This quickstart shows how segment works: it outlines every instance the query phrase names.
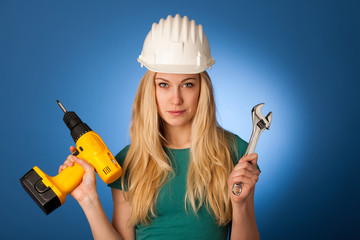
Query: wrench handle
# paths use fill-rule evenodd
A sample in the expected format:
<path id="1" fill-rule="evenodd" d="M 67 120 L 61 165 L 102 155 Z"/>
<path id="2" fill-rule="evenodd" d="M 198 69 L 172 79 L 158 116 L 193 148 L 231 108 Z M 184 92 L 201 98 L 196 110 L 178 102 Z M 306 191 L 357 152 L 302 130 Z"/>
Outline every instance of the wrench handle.
<path id="1" fill-rule="evenodd" d="M 250 140 L 245 153 L 244 156 L 255 152 L 255 149 L 260 135 L 264 129 L 260 130 L 261 129 L 254 129 L 251 136 Z M 234 195 L 238 196 L 241 194 L 242 190 L 242 188 L 244 184 L 240 182 L 233 185 L 232 192 Z M 235 190 L 238 189 L 237 191 Z"/>
<path id="2" fill-rule="evenodd" d="M 259 138 L 261 133 L 262 133 L 263 130 L 257 130 L 253 131 L 248 145 L 246 151 L 244 155 L 247 155 L 255 152 L 255 149 Z"/>

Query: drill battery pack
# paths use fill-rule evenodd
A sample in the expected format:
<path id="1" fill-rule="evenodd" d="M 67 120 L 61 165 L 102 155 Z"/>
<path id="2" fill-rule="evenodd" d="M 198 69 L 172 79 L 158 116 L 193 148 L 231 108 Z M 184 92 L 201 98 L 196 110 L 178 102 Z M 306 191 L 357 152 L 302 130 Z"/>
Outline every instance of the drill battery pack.
<path id="1" fill-rule="evenodd" d="M 33 169 L 32 169 L 24 175 L 20 180 L 21 184 L 25 190 L 37 204 L 43 211 L 46 215 L 47 215 L 53 211 L 57 208 L 61 206 L 61 202 L 59 198 L 51 188 L 46 186 L 43 182 L 42 180 L 43 180 L 37 172 Z"/>

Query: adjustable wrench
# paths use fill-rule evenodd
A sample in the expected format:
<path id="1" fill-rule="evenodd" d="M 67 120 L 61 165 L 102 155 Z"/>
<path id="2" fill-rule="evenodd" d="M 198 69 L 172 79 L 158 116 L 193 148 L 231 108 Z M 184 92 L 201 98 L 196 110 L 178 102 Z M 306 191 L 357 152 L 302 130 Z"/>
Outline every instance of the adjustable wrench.
<path id="1" fill-rule="evenodd" d="M 260 135 L 265 129 L 269 129 L 272 119 L 272 112 L 269 112 L 266 117 L 263 117 L 261 110 L 262 106 L 263 108 L 264 102 L 253 107 L 252 112 L 253 129 L 251 137 L 248 146 L 244 155 L 247 155 L 254 152 Z M 233 185 L 232 191 L 234 195 L 238 196 L 240 195 L 242 191 L 243 183 L 237 183 Z M 234 190 L 239 189 L 236 191 Z"/>

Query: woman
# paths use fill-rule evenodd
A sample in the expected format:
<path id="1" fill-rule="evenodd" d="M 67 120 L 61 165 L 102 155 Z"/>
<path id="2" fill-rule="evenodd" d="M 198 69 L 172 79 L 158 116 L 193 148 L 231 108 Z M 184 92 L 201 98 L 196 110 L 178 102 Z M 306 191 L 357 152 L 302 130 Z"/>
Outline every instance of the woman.
<path id="1" fill-rule="evenodd" d="M 138 60 L 149 69 L 141 81 L 134 101 L 132 123 L 130 132 L 131 144 L 123 149 L 116 157 L 123 169 L 123 176 L 111 184 L 114 207 L 112 225 L 104 213 L 96 191 L 94 168 L 82 160 L 70 155 L 59 171 L 77 162 L 86 170 L 82 182 L 71 194 L 79 203 L 87 217 L 95 239 L 225 239 L 231 225 L 231 239 L 258 239 L 259 235 L 255 221 L 254 204 L 254 189 L 259 175 L 256 153 L 241 157 L 245 152 L 247 144 L 237 136 L 226 131 L 217 124 L 212 84 L 209 76 L 205 70 L 213 64 L 207 39 L 202 30 L 202 26 L 176 14 L 174 18 L 170 16 L 165 20 L 161 19 L 159 24 L 154 24 L 145 41 L 142 53 Z M 242 193 L 238 196 L 232 194 L 232 185 L 243 182 Z M 76 149 L 71 147 L 72 153 Z"/>

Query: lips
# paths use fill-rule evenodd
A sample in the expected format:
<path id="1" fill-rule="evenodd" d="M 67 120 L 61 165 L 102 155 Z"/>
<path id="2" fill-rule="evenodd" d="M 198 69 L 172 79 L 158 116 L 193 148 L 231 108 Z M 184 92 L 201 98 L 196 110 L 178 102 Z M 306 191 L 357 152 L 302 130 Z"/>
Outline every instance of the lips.
<path id="1" fill-rule="evenodd" d="M 169 114 L 173 116 L 180 116 L 185 113 L 186 110 L 182 110 L 180 111 L 168 111 Z"/>

